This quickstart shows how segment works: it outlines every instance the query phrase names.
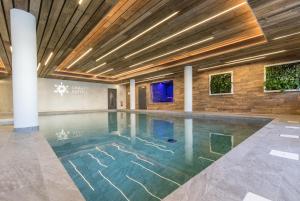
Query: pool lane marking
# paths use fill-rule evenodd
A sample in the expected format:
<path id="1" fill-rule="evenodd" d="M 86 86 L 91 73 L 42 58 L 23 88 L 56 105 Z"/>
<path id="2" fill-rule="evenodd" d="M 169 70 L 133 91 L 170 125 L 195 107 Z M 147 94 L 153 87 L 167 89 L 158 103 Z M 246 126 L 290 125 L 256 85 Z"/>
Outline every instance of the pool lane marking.
<path id="1" fill-rule="evenodd" d="M 174 151 L 167 149 L 163 149 L 158 146 L 151 144 L 145 144 L 145 145 L 154 147 L 162 151 L 169 152 L 173 154 L 174 154 Z"/>
<path id="2" fill-rule="evenodd" d="M 107 152 L 102 150 L 96 146 L 96 150 L 98 150 L 98 151 L 103 153 L 109 157 L 110 157 L 114 160 L 116 159 L 111 155 L 107 153 Z"/>
<path id="3" fill-rule="evenodd" d="M 200 158 L 201 159 L 207 160 L 213 162 L 214 162 L 216 161 L 205 157 L 203 157 L 199 156 L 198 159 Z"/>
<path id="4" fill-rule="evenodd" d="M 148 190 L 146 186 L 143 185 L 143 184 L 136 180 L 132 178 L 127 175 L 126 176 L 127 178 L 138 184 L 143 187 L 145 191 L 153 197 L 159 200 L 163 200 L 162 199 L 152 193 Z"/>
<path id="5" fill-rule="evenodd" d="M 163 148 L 168 148 L 164 145 L 162 145 L 149 141 L 136 136 L 137 139 L 144 142 L 148 144 L 152 144 Z"/>
<path id="6" fill-rule="evenodd" d="M 275 156 L 288 159 L 295 160 L 299 160 L 299 154 L 294 153 L 286 152 L 275 150 L 270 150 L 272 151 L 268 154 Z"/>
<path id="7" fill-rule="evenodd" d="M 100 170 L 98 170 L 98 173 L 108 182 L 117 190 L 118 190 L 127 201 L 130 201 L 127 196 L 123 193 L 123 191 L 113 184 L 109 179 L 104 176 Z"/>
<path id="8" fill-rule="evenodd" d="M 178 186 L 180 186 L 180 184 L 174 181 L 159 174 L 149 169 L 138 163 L 134 161 L 132 161 L 130 162 L 141 167 L 144 169 L 145 169 L 154 174 L 160 177 L 161 178 L 171 182 L 177 185 Z"/>
<path id="9" fill-rule="evenodd" d="M 244 198 L 243 201 L 272 201 L 268 199 L 253 193 L 249 192 L 248 192 Z"/>
<path id="10" fill-rule="evenodd" d="M 72 165 L 75 170 L 87 184 L 93 191 L 95 191 L 93 187 L 92 186 L 82 174 L 77 168 L 74 163 L 69 160 L 68 162 Z"/>
<path id="11" fill-rule="evenodd" d="M 280 137 L 288 138 L 299 139 L 299 136 L 295 135 L 281 134 Z"/>
<path id="12" fill-rule="evenodd" d="M 104 167 L 107 168 L 108 166 L 104 164 L 96 157 L 92 154 L 88 153 L 88 155 L 92 158 L 96 160 L 99 165 Z"/>
<path id="13" fill-rule="evenodd" d="M 300 129 L 300 127 L 292 126 L 285 126 L 285 128 L 292 129 Z"/>
<path id="14" fill-rule="evenodd" d="M 112 145 L 112 146 L 117 147 L 118 150 L 123 152 L 126 153 L 134 155 L 137 159 L 141 160 L 150 164 L 154 166 L 155 165 L 151 162 L 144 159 L 140 157 L 135 153 L 125 150 L 119 147 L 121 146 L 113 144 Z"/>

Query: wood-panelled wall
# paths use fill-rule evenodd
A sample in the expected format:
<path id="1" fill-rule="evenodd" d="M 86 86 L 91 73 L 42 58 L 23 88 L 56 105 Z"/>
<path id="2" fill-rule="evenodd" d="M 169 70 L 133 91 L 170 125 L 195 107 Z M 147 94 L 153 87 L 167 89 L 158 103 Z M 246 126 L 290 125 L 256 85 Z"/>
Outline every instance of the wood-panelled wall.
<path id="1" fill-rule="evenodd" d="M 262 63 L 249 65 L 240 66 L 200 72 L 194 72 L 193 85 L 193 111 L 220 112 L 246 113 L 269 114 L 300 114 L 300 92 L 293 92 L 265 93 L 263 89 L 264 81 L 264 64 Z M 167 103 L 169 104 L 162 103 L 156 104 L 151 102 L 150 83 L 136 84 L 136 108 L 138 108 L 138 87 L 144 86 L 147 87 L 147 108 L 150 110 L 183 110 L 184 106 L 184 90 L 183 75 L 174 78 L 174 103 Z M 233 79 L 234 95 L 227 95 L 209 96 L 209 74 L 218 73 L 228 71 L 233 71 Z M 127 93 L 127 108 L 129 108 L 129 93 Z M 127 87 L 127 92 L 129 92 L 129 87 Z"/>

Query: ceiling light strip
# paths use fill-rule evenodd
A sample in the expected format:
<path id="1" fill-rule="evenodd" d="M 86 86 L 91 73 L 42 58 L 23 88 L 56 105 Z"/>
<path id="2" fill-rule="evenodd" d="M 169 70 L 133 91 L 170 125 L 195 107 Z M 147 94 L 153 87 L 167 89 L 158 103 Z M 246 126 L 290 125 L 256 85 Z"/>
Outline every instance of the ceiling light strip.
<path id="1" fill-rule="evenodd" d="M 266 56 L 277 54 L 281 53 L 286 52 L 286 50 L 282 50 L 280 51 L 279 51 L 268 53 L 255 56 L 244 58 L 231 61 L 232 62 L 246 60 L 250 59 L 255 58 Z M 227 61 L 226 63 L 228 63 Z"/>
<path id="2" fill-rule="evenodd" d="M 39 62 L 37 67 L 37 71 L 39 71 L 39 70 L 41 63 Z"/>
<path id="3" fill-rule="evenodd" d="M 253 58 L 237 61 L 231 61 L 225 63 L 227 64 L 234 64 L 246 62 L 250 61 L 263 59 L 267 57 L 265 56 L 261 56 L 259 57 Z"/>
<path id="4" fill-rule="evenodd" d="M 52 57 L 53 55 L 53 52 L 51 52 L 45 62 L 45 64 L 46 66 Z"/>
<path id="5" fill-rule="evenodd" d="M 66 68 L 68 69 L 72 67 L 72 66 L 84 57 L 90 52 L 91 52 L 93 48 L 91 48 L 89 49 L 79 57 L 72 63 Z"/>
<path id="6" fill-rule="evenodd" d="M 215 15 L 208 18 L 204 20 L 190 26 L 163 39 L 158 41 L 158 42 L 152 44 L 133 53 L 126 56 L 125 55 L 125 59 L 126 59 L 135 55 L 148 49 L 157 45 L 173 38 L 184 33 L 197 27 L 203 24 L 216 18 L 234 10 L 237 8 L 242 7 L 240 6 L 246 5 L 246 2 L 239 4 Z"/>
<path id="7" fill-rule="evenodd" d="M 255 58 L 242 61 L 229 63 L 219 65 L 205 68 L 198 69 L 198 72 L 208 70 L 222 67 L 229 66 L 234 64 L 243 63 L 245 62 L 257 60 L 263 59 L 266 57 L 258 57 L 260 58 Z"/>
<path id="8" fill-rule="evenodd" d="M 104 74 L 113 70 L 113 68 L 109 69 L 96 75 L 96 77 L 100 75 Z"/>
<path id="9" fill-rule="evenodd" d="M 293 33 L 291 34 L 285 35 L 278 37 L 277 37 L 272 40 L 277 40 L 289 37 L 300 34 L 300 32 L 295 32 L 297 33 Z"/>
<path id="10" fill-rule="evenodd" d="M 51 75 L 53 76 L 68 77 L 72 78 L 76 78 L 88 80 L 92 80 L 103 81 L 108 81 L 106 80 L 105 80 L 97 78 L 91 77 L 92 78 L 77 76 L 67 75 L 63 75 L 54 73 L 54 74 Z"/>
<path id="11" fill-rule="evenodd" d="M 146 80 L 155 78 L 159 78 L 163 77 L 174 74 L 175 73 L 169 73 L 161 75 L 160 75 L 147 78 L 144 79 Z"/>
<path id="12" fill-rule="evenodd" d="M 101 67 L 106 65 L 106 63 L 107 62 L 103 63 L 85 72 L 88 73 L 89 73 Z"/>
<path id="13" fill-rule="evenodd" d="M 178 11 L 173 13 L 172 14 L 155 24 L 144 31 L 136 36 L 127 41 L 114 49 L 102 56 L 97 59 L 96 61 L 98 61 L 109 55 L 123 47 L 133 41 L 137 39 L 148 32 L 155 28 L 161 24 L 165 22 L 179 13 Z"/>
<path id="14" fill-rule="evenodd" d="M 193 43 L 178 49 L 174 50 L 158 56 L 154 57 L 144 61 L 138 63 L 130 66 L 128 67 L 130 68 L 140 65 L 153 60 L 169 55 L 185 49 L 195 46 L 210 40 L 214 39 L 214 37 L 210 37 L 208 38 L 207 38 L 203 40 Z"/>

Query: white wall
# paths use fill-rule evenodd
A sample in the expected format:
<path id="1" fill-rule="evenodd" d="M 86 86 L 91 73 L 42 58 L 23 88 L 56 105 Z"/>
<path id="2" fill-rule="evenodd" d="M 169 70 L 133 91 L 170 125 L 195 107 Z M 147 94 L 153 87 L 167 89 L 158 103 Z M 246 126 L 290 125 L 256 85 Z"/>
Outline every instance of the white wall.
<path id="1" fill-rule="evenodd" d="M 100 110 L 108 108 L 108 96 L 108 88 L 113 88 L 117 89 L 117 109 L 126 109 L 126 90 L 125 86 L 94 83 L 74 81 L 52 79 L 38 78 L 38 111 L 41 112 L 73 111 L 92 110 Z M 1 80 L 0 85 L 0 113 L 12 112 L 12 100 L 11 95 L 12 89 L 10 80 Z M 61 85 L 61 91 L 56 88 Z M 66 91 L 63 90 L 63 87 L 66 87 Z M 123 106 L 121 106 L 121 101 L 123 102 Z"/>

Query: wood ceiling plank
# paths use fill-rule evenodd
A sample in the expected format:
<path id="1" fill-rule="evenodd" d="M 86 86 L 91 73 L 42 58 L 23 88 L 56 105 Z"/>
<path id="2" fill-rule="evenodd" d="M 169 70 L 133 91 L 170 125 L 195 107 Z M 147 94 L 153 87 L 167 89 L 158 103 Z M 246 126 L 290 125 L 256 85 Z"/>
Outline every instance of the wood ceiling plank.
<path id="1" fill-rule="evenodd" d="M 57 22 L 64 4 L 64 1 L 58 0 L 54 0 L 52 5 L 50 13 L 49 18 L 45 27 L 45 30 L 39 47 L 38 48 L 38 53 L 37 55 L 38 61 L 41 61 L 41 59 L 45 52 L 47 46 L 54 31 Z"/>
<path id="2" fill-rule="evenodd" d="M 87 4 L 76 12 L 72 20 L 73 22 L 69 24 L 64 34 L 60 39 L 58 43 L 55 47 L 55 55 L 51 63 L 48 65 L 51 67 L 43 70 L 42 74 L 45 74 L 53 69 L 53 63 L 61 62 L 64 54 L 67 55 L 69 51 L 71 51 L 72 47 L 72 43 L 79 43 L 83 38 L 85 34 L 87 34 L 111 7 L 111 2 L 97 1 L 92 1 L 88 5 L 88 1 L 86 1 Z M 58 61 L 58 59 L 62 59 Z"/>
<path id="3" fill-rule="evenodd" d="M 29 12 L 35 16 L 37 22 L 38 22 L 40 10 L 41 2 L 41 0 L 30 0 L 29 11 Z"/>
<path id="4" fill-rule="evenodd" d="M 39 47 L 41 43 L 45 30 L 45 29 L 49 15 L 50 13 L 53 0 L 45 0 L 47 1 L 42 1 L 41 6 L 39 20 L 37 23 L 37 47 Z"/>
<path id="5" fill-rule="evenodd" d="M 29 9 L 28 9 L 29 7 L 29 3 L 28 5 L 29 1 L 28 3 L 29 0 L 13 0 L 14 2 L 14 8 L 20 9 L 26 11 L 27 13 Z"/>

